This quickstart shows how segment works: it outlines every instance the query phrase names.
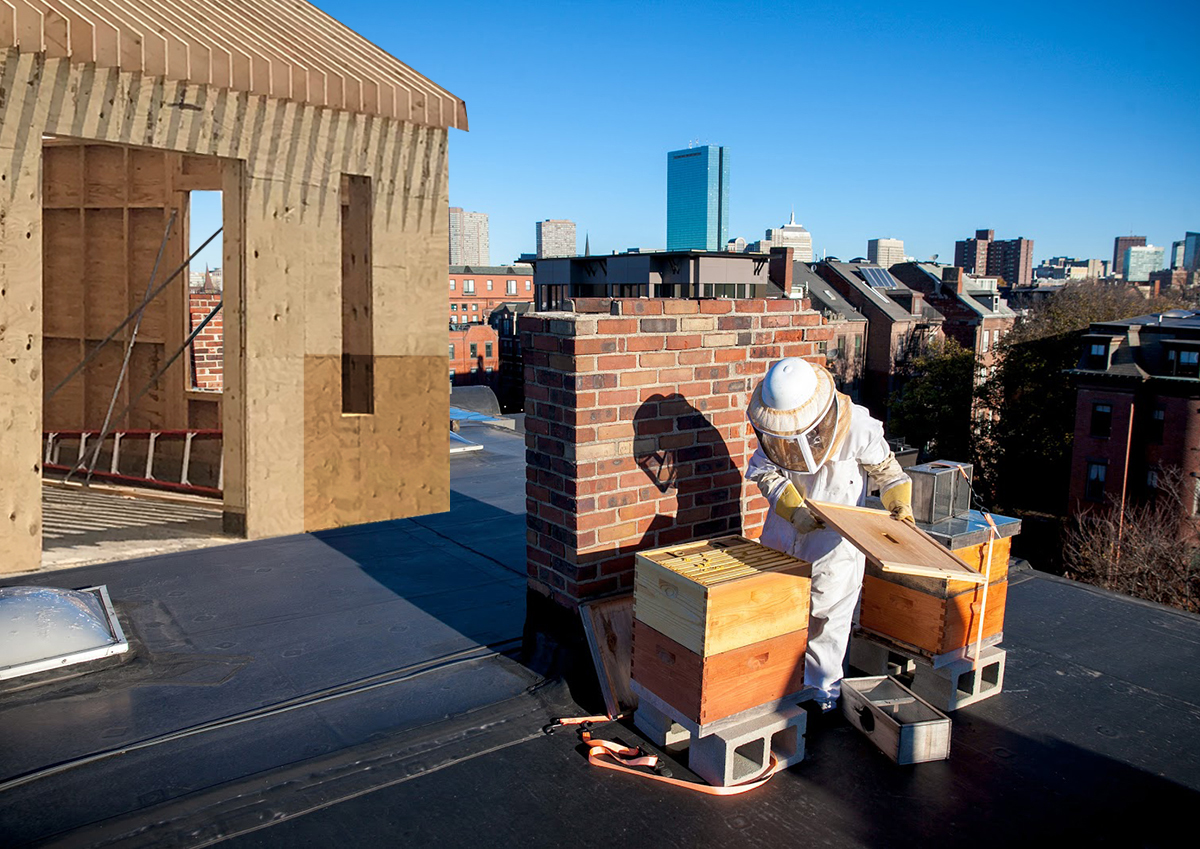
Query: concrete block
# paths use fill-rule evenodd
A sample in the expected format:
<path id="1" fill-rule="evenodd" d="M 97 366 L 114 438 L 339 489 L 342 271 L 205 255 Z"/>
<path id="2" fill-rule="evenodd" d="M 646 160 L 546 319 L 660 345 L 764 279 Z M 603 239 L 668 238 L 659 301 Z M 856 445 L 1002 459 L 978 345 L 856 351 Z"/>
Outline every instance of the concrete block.
<path id="1" fill-rule="evenodd" d="M 852 635 L 848 655 L 848 661 L 850 666 L 872 676 L 881 675 L 902 675 L 914 671 L 915 661 L 912 657 L 864 634 Z"/>
<path id="2" fill-rule="evenodd" d="M 1005 666 L 1006 652 L 996 646 L 983 649 L 978 659 L 967 657 L 936 668 L 930 664 L 918 661 L 911 686 L 912 691 L 943 711 L 953 711 L 998 694 L 1002 692 Z"/>
<path id="3" fill-rule="evenodd" d="M 681 749 L 690 742 L 691 734 L 667 715 L 644 699 L 639 704 L 634 716 L 635 726 L 655 745 L 661 748 Z"/>
<path id="4" fill-rule="evenodd" d="M 803 761 L 807 713 L 802 706 L 793 705 L 763 715 L 717 733 L 694 739 L 690 748 L 688 767 L 713 786 L 727 786 L 740 783 L 759 775 L 767 766 L 772 755 L 782 769 Z"/>

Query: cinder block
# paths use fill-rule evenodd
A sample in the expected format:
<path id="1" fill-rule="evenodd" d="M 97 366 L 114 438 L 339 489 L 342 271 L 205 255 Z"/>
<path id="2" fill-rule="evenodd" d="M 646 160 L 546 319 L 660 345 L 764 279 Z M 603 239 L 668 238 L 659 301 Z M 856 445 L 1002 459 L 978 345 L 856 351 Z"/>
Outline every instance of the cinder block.
<path id="1" fill-rule="evenodd" d="M 849 665 L 871 676 L 886 675 L 895 676 L 913 672 L 916 664 L 913 658 L 895 650 L 863 634 L 855 634 L 851 638 L 848 656 Z"/>
<path id="2" fill-rule="evenodd" d="M 687 745 L 691 738 L 690 733 L 668 716 L 647 701 L 641 700 L 634 716 L 635 726 L 655 745 L 661 748 L 681 748 Z"/>
<path id="3" fill-rule="evenodd" d="M 729 786 L 752 778 L 765 770 L 772 755 L 782 769 L 803 761 L 807 712 L 800 706 L 794 705 L 761 716 L 717 733 L 694 739 L 690 747 L 689 768 L 712 785 Z"/>
<path id="4" fill-rule="evenodd" d="M 918 660 L 911 688 L 914 692 L 940 709 L 946 711 L 953 711 L 998 694 L 1002 692 L 1006 657 L 1006 651 L 995 646 L 984 649 L 977 660 L 968 657 L 937 668 Z"/>

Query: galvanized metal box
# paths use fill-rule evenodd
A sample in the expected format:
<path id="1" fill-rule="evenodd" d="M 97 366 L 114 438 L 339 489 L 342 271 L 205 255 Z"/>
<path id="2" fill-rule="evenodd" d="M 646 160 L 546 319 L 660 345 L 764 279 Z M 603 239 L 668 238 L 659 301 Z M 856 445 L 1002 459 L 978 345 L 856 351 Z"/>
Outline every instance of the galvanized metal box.
<path id="1" fill-rule="evenodd" d="M 966 515 L 970 509 L 970 489 L 973 470 L 972 464 L 947 461 L 936 461 L 910 467 L 907 471 L 913 482 L 913 511 L 915 520 L 920 523 L 935 523 L 947 519 Z"/>
<path id="2" fill-rule="evenodd" d="M 947 759 L 950 751 L 951 722 L 946 715 L 888 675 L 843 679 L 841 686 L 841 709 L 848 721 L 863 732 L 890 758 L 900 765 Z"/>

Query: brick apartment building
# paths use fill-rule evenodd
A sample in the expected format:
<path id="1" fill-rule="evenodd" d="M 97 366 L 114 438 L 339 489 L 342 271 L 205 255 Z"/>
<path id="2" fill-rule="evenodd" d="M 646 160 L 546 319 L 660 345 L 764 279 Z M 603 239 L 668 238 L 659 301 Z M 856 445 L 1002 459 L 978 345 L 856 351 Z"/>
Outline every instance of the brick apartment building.
<path id="1" fill-rule="evenodd" d="M 902 263 L 891 268 L 891 273 L 908 286 L 924 293 L 927 301 L 944 316 L 942 330 L 945 337 L 953 339 L 968 351 L 974 352 L 979 362 L 980 379 L 990 375 L 995 367 L 996 344 L 1013 326 L 1017 315 L 1001 298 L 997 278 L 971 276 L 956 266 L 941 266 L 928 263 Z"/>
<path id="2" fill-rule="evenodd" d="M 1093 324 L 1084 336 L 1080 361 L 1070 373 L 1078 390 L 1071 470 L 1069 511 L 1073 514 L 1119 503 L 1123 498 L 1139 501 L 1152 497 L 1166 468 L 1179 468 L 1193 488 L 1191 510 L 1196 515 L 1200 488 L 1200 313 L 1176 309 L 1162 314 L 1147 315 L 1121 321 Z"/>
<path id="3" fill-rule="evenodd" d="M 838 389 L 856 402 L 860 401 L 862 379 L 865 366 L 865 347 L 868 323 L 866 316 L 854 308 L 823 279 L 812 270 L 812 263 L 793 262 L 793 278 L 795 286 L 802 287 L 813 309 L 821 314 L 823 322 L 833 329 L 831 340 L 818 342 L 818 352 L 825 354 L 827 366 L 834 378 Z"/>
<path id="4" fill-rule="evenodd" d="M 509 266 L 450 266 L 448 295 L 449 339 L 449 378 L 452 385 L 488 385 L 500 396 L 501 382 L 501 344 L 497 329 L 490 320 L 491 315 L 504 304 L 529 303 L 534 293 L 532 267 L 523 265 Z"/>
<path id="5" fill-rule="evenodd" d="M 813 265 L 813 270 L 867 320 L 861 401 L 876 417 L 886 421 L 890 396 L 902 386 L 902 366 L 930 343 L 941 338 L 944 316 L 926 301 L 924 293 L 904 285 L 886 270 L 872 264 L 825 261 Z"/>
<path id="6" fill-rule="evenodd" d="M 977 230 L 973 239 L 956 241 L 954 265 L 971 274 L 1002 277 L 1009 286 L 1025 286 L 1032 283 L 1033 275 L 1032 257 L 1033 241 L 1022 238 L 995 241 L 994 230 Z"/>

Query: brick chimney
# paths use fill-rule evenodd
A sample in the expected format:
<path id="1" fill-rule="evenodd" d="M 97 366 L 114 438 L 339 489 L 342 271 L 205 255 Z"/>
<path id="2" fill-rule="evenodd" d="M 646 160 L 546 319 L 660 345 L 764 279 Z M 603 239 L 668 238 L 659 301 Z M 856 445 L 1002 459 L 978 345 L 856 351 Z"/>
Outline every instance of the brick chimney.
<path id="1" fill-rule="evenodd" d="M 946 267 L 942 269 L 942 281 L 943 285 L 951 289 L 957 293 L 962 295 L 964 282 L 964 269 L 957 267 Z"/>
<path id="2" fill-rule="evenodd" d="M 793 263 L 794 249 L 789 247 L 773 247 L 770 252 L 768 275 L 770 282 L 780 287 L 785 295 L 791 295 L 793 282 Z"/>

